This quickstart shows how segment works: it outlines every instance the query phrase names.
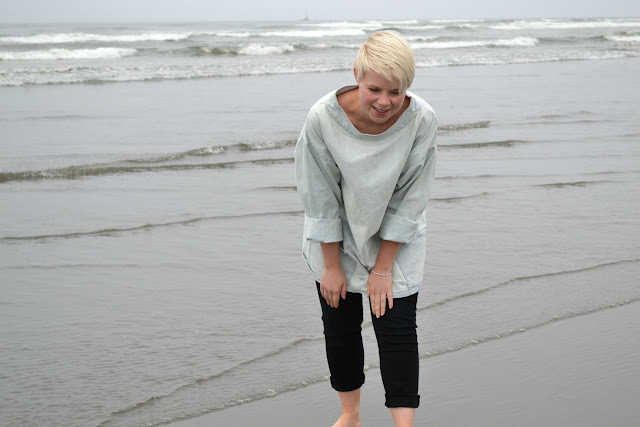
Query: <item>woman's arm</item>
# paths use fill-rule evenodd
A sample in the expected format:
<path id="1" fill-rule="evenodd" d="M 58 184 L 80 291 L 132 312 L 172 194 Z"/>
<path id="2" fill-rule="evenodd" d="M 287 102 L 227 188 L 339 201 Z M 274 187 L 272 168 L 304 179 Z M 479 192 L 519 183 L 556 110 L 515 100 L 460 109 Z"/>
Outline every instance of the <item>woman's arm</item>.
<path id="1" fill-rule="evenodd" d="M 423 129 L 415 141 L 404 168 L 388 205 L 378 234 L 382 240 L 375 266 L 369 276 L 367 291 L 371 303 L 372 311 L 377 317 L 384 315 L 386 308 L 386 301 L 389 300 L 389 308 L 393 308 L 391 270 L 402 243 L 408 243 L 417 237 L 419 224 L 417 219 L 425 209 L 429 199 L 434 178 L 437 159 L 437 121 L 435 115 L 431 112 L 429 121 L 425 120 L 421 125 Z"/>
<path id="2" fill-rule="evenodd" d="M 375 316 L 379 318 L 385 314 L 387 301 L 388 300 L 390 310 L 393 306 L 392 278 L 391 273 L 394 262 L 402 243 L 386 240 L 382 240 L 375 265 L 368 279 L 367 295 L 370 300 L 372 311 Z"/>
<path id="3" fill-rule="evenodd" d="M 341 173 L 325 143 L 321 134 L 320 122 L 316 112 L 312 109 L 302 130 L 295 149 L 296 182 L 305 212 L 304 238 L 320 244 L 322 251 L 324 267 L 320 281 L 320 291 L 329 306 L 337 308 L 341 297 L 346 299 L 346 278 L 340 262 L 340 243 L 343 239 L 342 228 L 342 222 L 339 215 L 342 203 L 341 189 L 340 185 Z"/>
<path id="4" fill-rule="evenodd" d="M 437 146 L 436 142 L 437 130 L 437 120 L 433 115 L 429 124 L 425 121 L 420 126 L 424 128 L 419 134 L 410 153 L 405 166 L 396 184 L 396 188 L 389 202 L 378 234 L 381 239 L 404 243 L 410 243 L 420 231 L 417 219 L 421 216 L 425 209 L 429 200 L 434 179 L 437 160 Z"/>

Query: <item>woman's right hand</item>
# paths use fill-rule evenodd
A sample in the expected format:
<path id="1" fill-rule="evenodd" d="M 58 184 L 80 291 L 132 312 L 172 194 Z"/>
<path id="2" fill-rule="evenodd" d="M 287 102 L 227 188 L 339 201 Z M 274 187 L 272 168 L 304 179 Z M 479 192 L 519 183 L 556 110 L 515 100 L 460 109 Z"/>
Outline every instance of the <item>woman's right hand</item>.
<path id="1" fill-rule="evenodd" d="M 320 290 L 321 294 L 331 308 L 338 308 L 340 299 L 346 299 L 347 285 L 346 277 L 342 268 L 339 266 L 336 268 L 325 268 L 320 283 Z"/>

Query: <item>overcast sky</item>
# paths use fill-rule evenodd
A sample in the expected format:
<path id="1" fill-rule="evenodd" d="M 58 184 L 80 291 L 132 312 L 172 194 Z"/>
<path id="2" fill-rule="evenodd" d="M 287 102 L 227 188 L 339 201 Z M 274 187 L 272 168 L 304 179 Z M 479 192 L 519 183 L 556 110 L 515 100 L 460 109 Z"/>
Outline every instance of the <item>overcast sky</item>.
<path id="1" fill-rule="evenodd" d="M 251 20 L 298 20 L 307 16 L 313 20 L 369 20 L 480 18 L 530 18 L 543 17 L 552 18 L 575 17 L 640 17 L 640 1 L 636 0 L 413 0 L 312 0 L 127 0 L 0 0 L 0 22 L 7 23 L 34 22 L 137 22 Z"/>

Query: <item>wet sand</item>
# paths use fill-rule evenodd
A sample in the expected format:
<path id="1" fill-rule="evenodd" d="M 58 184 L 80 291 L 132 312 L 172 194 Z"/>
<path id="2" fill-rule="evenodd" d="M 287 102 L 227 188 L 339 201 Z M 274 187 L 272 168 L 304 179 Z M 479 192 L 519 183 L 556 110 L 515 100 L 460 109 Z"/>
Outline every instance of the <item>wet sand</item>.
<path id="1" fill-rule="evenodd" d="M 640 347 L 637 330 L 640 306 L 637 301 L 625 305 L 605 308 L 590 314 L 556 322 L 515 335 L 421 360 L 421 405 L 416 414 L 415 426 L 510 426 L 640 426 Z M 339 414 L 338 399 L 326 381 L 294 391 L 244 404 L 172 424 L 177 427 L 222 426 L 292 426 L 329 427 Z M 384 393 L 378 368 L 367 372 L 361 407 L 363 427 L 379 427 L 393 425 L 389 412 L 383 405 Z"/>

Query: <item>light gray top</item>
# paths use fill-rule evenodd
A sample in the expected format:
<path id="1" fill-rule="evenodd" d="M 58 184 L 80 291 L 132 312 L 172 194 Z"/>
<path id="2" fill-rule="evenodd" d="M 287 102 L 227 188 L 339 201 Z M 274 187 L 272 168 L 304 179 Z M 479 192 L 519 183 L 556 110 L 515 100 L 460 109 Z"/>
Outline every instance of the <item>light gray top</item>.
<path id="1" fill-rule="evenodd" d="M 383 133 L 375 135 L 359 133 L 338 103 L 337 96 L 357 86 L 347 86 L 324 96 L 311 108 L 295 148 L 296 183 L 305 211 L 303 245 L 303 255 L 309 268 L 316 280 L 320 281 L 324 267 L 320 243 L 341 242 L 341 263 L 347 279 L 348 291 L 366 293 L 369 273 L 375 263 L 381 241 L 388 240 L 402 243 L 393 267 L 393 296 L 397 298 L 417 293 L 422 283 L 426 249 L 426 208 L 435 175 L 437 152 L 436 138 L 437 122 L 435 114 L 430 105 L 417 96 L 407 91 L 410 104 L 393 126 Z"/>

